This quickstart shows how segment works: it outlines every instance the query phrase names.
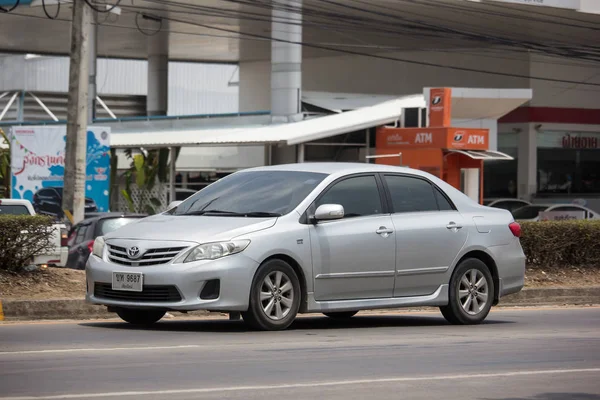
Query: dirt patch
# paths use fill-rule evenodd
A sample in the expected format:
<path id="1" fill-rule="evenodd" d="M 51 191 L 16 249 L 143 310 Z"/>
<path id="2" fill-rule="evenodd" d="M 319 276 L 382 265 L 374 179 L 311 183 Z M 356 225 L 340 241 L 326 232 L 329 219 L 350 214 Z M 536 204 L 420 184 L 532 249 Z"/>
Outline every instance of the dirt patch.
<path id="1" fill-rule="evenodd" d="M 83 299 L 85 295 L 85 271 L 59 268 L 49 268 L 35 271 L 16 274 L 0 270 L 0 299 L 24 300 L 29 299 L 33 300 L 54 299 Z M 525 286 L 529 288 L 552 287 L 579 287 L 600 286 L 600 267 L 551 267 L 547 268 L 527 269 Z"/>
<path id="2" fill-rule="evenodd" d="M 4 271 L 0 271 L 0 299 L 9 299 L 18 300 L 25 299 L 32 300 L 55 299 L 81 299 L 85 297 L 85 271 L 62 268 L 47 268 L 29 272 L 11 273 Z"/>
<path id="3" fill-rule="evenodd" d="M 560 287 L 581 287 L 600 286 L 600 267 L 596 266 L 592 267 L 559 267 L 531 268 L 526 271 L 525 286 L 533 288 Z"/>

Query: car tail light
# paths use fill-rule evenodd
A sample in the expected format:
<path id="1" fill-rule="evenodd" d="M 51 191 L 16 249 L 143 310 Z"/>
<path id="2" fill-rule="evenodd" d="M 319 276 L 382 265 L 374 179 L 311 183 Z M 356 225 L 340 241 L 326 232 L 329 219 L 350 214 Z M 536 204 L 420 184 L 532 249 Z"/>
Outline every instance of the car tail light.
<path id="1" fill-rule="evenodd" d="M 520 238 L 521 236 L 521 226 L 517 222 L 513 222 L 509 224 L 509 227 L 511 231 L 515 237 Z"/>
<path id="2" fill-rule="evenodd" d="M 87 246 L 89 250 L 90 254 L 94 251 L 93 250 L 94 240 L 90 240 L 92 241 L 88 241 Z"/>
<path id="3" fill-rule="evenodd" d="M 66 229 L 65 228 L 61 228 L 60 230 L 61 240 L 61 247 L 65 247 L 68 246 L 68 233 Z"/>

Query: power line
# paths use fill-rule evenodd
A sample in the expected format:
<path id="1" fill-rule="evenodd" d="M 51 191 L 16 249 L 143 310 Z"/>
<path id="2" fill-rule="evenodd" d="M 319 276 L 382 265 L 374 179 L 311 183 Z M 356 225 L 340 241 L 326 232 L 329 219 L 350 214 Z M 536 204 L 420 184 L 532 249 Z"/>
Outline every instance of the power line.
<path id="1" fill-rule="evenodd" d="M 46 1 L 47 0 L 42 0 L 42 7 L 45 14 L 49 19 L 54 20 L 58 18 L 60 11 L 61 5 L 60 0 L 57 4 L 57 8 L 56 12 L 54 16 L 51 16 L 47 10 Z"/>
<path id="2" fill-rule="evenodd" d="M 481 70 L 473 68 L 445 65 L 429 62 L 405 59 L 387 56 L 383 55 L 371 54 L 325 46 L 303 42 L 298 42 L 281 39 L 278 39 L 257 34 L 238 32 L 225 28 L 216 27 L 184 20 L 170 18 L 166 18 L 170 21 L 182 23 L 230 33 L 236 33 L 248 36 L 271 40 L 285 43 L 301 45 L 302 46 L 352 55 L 363 56 L 372 58 L 424 66 L 456 70 L 465 72 L 469 72 L 523 79 L 529 79 L 552 82 L 562 83 L 577 84 L 595 86 L 600 86 L 600 83 L 592 83 L 577 81 L 542 77 L 536 76 L 485 70 Z"/>
<path id="3" fill-rule="evenodd" d="M 20 0 L 16 0 L 14 5 L 11 8 L 7 9 L 3 8 L 5 7 L 0 6 L 0 12 L 7 13 L 11 12 L 12 11 L 18 7 L 20 3 Z"/>
<path id="4" fill-rule="evenodd" d="M 84 0 L 90 8 L 97 12 L 102 13 L 108 13 L 112 11 L 117 7 L 118 7 L 121 2 L 121 0 L 117 0 L 117 2 L 110 7 L 107 6 L 105 9 L 98 8 L 94 6 L 92 2 L 89 0 Z M 75 0 L 73 1 L 78 1 L 76 0 Z"/>

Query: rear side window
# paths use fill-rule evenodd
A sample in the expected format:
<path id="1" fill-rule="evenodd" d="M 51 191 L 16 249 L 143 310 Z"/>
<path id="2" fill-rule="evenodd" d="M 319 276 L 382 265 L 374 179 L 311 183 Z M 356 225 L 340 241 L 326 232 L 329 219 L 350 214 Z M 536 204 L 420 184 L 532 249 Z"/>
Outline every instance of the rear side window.
<path id="1" fill-rule="evenodd" d="M 455 209 L 454 207 L 447 198 L 441 191 L 441 190 L 436 187 L 434 190 L 435 196 L 437 201 L 438 207 L 440 211 L 454 211 Z"/>
<path id="2" fill-rule="evenodd" d="M 393 209 L 395 213 L 410 212 L 439 211 L 437 196 L 443 198 L 442 194 L 436 195 L 435 190 L 431 184 L 422 179 L 405 176 L 393 176 L 387 175 L 385 178 L 392 200 Z"/>

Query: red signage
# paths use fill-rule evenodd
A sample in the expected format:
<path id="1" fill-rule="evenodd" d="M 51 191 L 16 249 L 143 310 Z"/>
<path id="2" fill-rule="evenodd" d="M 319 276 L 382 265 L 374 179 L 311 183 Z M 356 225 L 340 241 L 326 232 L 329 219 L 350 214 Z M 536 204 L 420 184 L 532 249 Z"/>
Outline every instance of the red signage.
<path id="1" fill-rule="evenodd" d="M 597 137 L 582 137 L 572 136 L 568 134 L 562 137 L 562 148 L 583 149 L 595 149 L 599 148 L 599 141 Z"/>

